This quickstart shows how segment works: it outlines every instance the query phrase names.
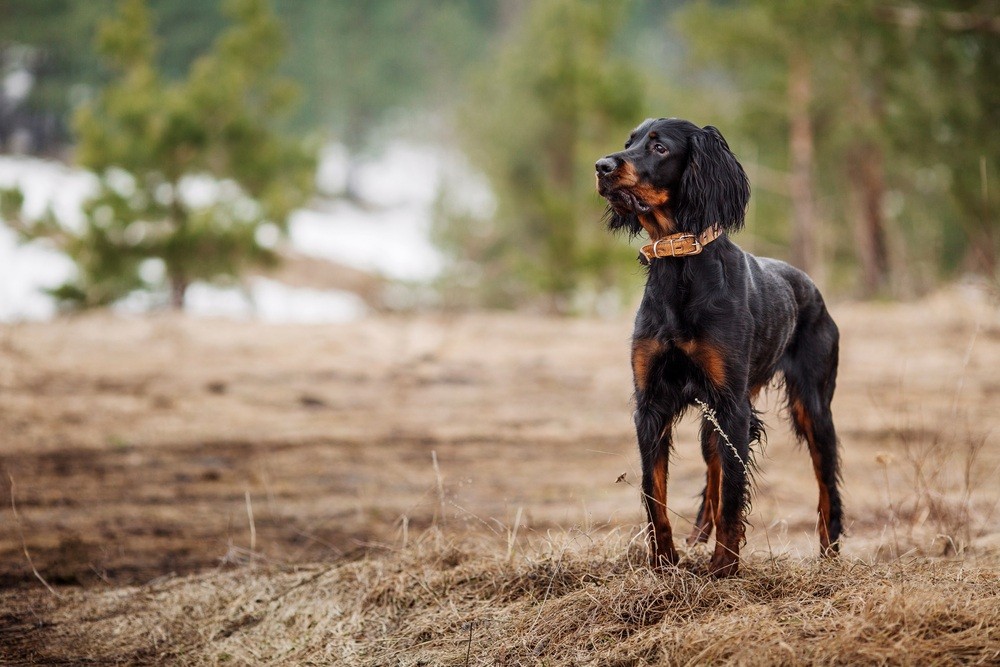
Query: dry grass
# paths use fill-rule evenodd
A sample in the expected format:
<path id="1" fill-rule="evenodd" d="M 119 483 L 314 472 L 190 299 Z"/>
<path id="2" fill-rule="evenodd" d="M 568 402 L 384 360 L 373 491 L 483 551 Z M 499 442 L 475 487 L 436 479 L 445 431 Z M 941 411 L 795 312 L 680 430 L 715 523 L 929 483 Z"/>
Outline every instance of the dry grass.
<path id="1" fill-rule="evenodd" d="M 697 571 L 708 558 L 701 548 L 685 552 L 681 567 L 651 572 L 640 543 L 620 536 L 557 538 L 521 546 L 509 561 L 502 543 L 481 540 L 453 542 L 433 528 L 405 549 L 386 556 L 328 567 L 246 568 L 95 594 L 71 593 L 62 602 L 51 599 L 35 609 L 35 626 L 8 629 L 6 659 L 33 663 L 164 663 L 194 665 L 259 664 L 484 665 L 680 665 L 731 662 L 743 664 L 996 664 L 1000 657 L 1000 582 L 995 563 L 920 559 L 875 564 L 857 559 L 752 558 L 738 579 L 714 580 Z"/>
<path id="2" fill-rule="evenodd" d="M 769 439 L 760 467 L 741 576 L 728 582 L 706 578 L 707 547 L 682 550 L 682 568 L 650 573 L 639 538 L 638 460 L 629 416 L 628 320 L 554 320 L 522 314 L 374 318 L 338 327 L 278 327 L 174 318 L 126 319 L 102 315 L 0 329 L 0 601 L 0 664 L 314 664 L 411 665 L 468 664 L 955 664 L 1000 662 L 1000 381 L 1000 313 L 992 300 L 953 291 L 913 304 L 844 304 L 834 309 L 844 340 L 834 413 L 843 445 L 847 538 L 839 561 L 816 561 L 815 484 L 808 458 L 783 424 L 778 393 L 764 393 Z M 688 532 L 704 477 L 694 418 L 679 427 L 671 469 L 670 508 L 676 536 Z M 56 590 L 56 598 L 37 579 L 34 570 Z"/>

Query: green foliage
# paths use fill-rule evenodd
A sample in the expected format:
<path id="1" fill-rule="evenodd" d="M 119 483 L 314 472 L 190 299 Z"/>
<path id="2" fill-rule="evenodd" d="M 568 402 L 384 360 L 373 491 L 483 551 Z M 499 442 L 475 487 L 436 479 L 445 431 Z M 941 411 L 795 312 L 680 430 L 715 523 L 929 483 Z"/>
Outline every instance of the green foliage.
<path id="1" fill-rule="evenodd" d="M 7 49 L 25 51 L 36 77 L 25 106 L 36 111 L 52 111 L 61 117 L 70 109 L 74 87 L 83 82 L 92 82 L 97 80 L 100 67 L 98 59 L 90 48 L 93 26 L 113 6 L 111 0 L 89 0 L 83 3 L 70 0 L 0 0 L 0 56 Z"/>
<path id="2" fill-rule="evenodd" d="M 0 219 L 14 221 L 19 220 L 23 206 L 24 200 L 23 192 L 18 188 L 0 188 Z"/>
<path id="3" fill-rule="evenodd" d="M 760 209 L 749 229 L 778 250 L 787 243 L 789 202 L 779 177 L 789 169 L 789 64 L 803 60 L 809 61 L 812 95 L 810 114 L 815 133 L 815 165 L 818 213 L 837 277 L 849 284 L 857 277 L 861 239 L 857 231 L 859 189 L 876 194 L 892 256 L 892 292 L 905 293 L 932 286 L 941 273 L 960 268 L 995 276 L 1000 238 L 1000 196 L 992 185 L 1000 174 L 1000 139 L 994 130 L 1000 120 L 1000 39 L 975 18 L 988 10 L 979 3 L 922 2 L 905 9 L 872 0 L 854 3 L 759 0 L 737 4 L 696 2 L 678 14 L 678 22 L 691 44 L 691 63 L 697 70 L 713 69 L 722 76 L 709 83 L 719 104 L 736 104 L 732 143 L 751 147 L 754 208 Z M 761 178 L 752 167 L 760 165 L 772 178 Z"/>
<path id="4" fill-rule="evenodd" d="M 315 164 L 312 150 L 275 132 L 275 119 L 288 111 L 295 96 L 291 84 L 275 74 L 285 42 L 279 24 L 263 0 L 233 0 L 226 5 L 232 24 L 220 35 L 211 51 L 196 60 L 185 80 L 165 81 L 156 64 L 156 46 L 148 10 L 143 0 L 124 0 L 119 15 L 102 23 L 97 46 L 115 74 L 95 100 L 79 109 L 75 123 L 78 134 L 77 162 L 99 175 L 99 191 L 84 206 L 85 225 L 79 233 L 41 224 L 24 226 L 27 237 L 52 236 L 79 267 L 77 280 L 55 292 L 85 305 L 104 305 L 139 287 L 159 288 L 140 270 L 149 259 L 160 264 L 169 284 L 174 306 L 181 306 L 186 286 L 195 280 L 233 279 L 250 265 L 269 263 L 276 259 L 270 249 L 259 242 L 261 228 L 269 225 L 284 231 L 287 215 L 310 195 Z M 190 193 L 198 188 L 208 193 L 206 197 Z"/>
<path id="5" fill-rule="evenodd" d="M 362 2 L 305 2 L 301 0 L 273 0 L 275 11 L 292 36 L 280 70 L 302 85 L 302 99 L 296 110 L 282 121 L 288 128 L 311 129 L 320 126 L 355 153 L 381 147 L 386 124 L 415 111 L 432 113 L 457 100 L 467 68 L 482 57 L 502 14 L 500 0 L 451 0 L 429 3 L 425 0 L 366 0 Z M 0 66 L 5 48 L 28 50 L 35 79 L 26 107 L 64 118 L 108 79 L 109 73 L 89 46 L 100 23 L 115 7 L 113 0 L 0 0 L 0 16 L 14 19 L 0 22 Z M 165 80 L 184 80 L 192 63 L 213 44 L 216 35 L 226 26 L 220 0 L 147 0 L 157 19 L 155 28 L 159 43 L 154 66 Z"/>
<path id="6" fill-rule="evenodd" d="M 114 11 L 116 0 L 0 0 L 0 46 L 0 62 L 6 53 L 22 54 L 17 60 L 33 74 L 33 82 L 29 95 L 22 104 L 30 113 L 51 115 L 59 124 L 59 135 L 51 138 L 64 144 L 69 138 L 70 121 L 74 108 L 87 99 L 108 79 L 109 73 L 92 47 L 95 35 L 102 20 Z M 158 54 L 158 64 L 167 79 L 183 78 L 191 62 L 210 46 L 215 36 L 225 25 L 217 3 L 200 0 L 150 0 L 150 4 L 157 16 L 157 32 L 163 41 Z"/>
<path id="7" fill-rule="evenodd" d="M 121 191 L 89 209 L 88 216 L 124 215 L 121 221 L 73 240 L 52 221 L 16 223 L 23 235 L 48 233 L 88 251 L 76 293 L 101 302 L 144 282 L 133 277 L 121 285 L 100 267 L 115 264 L 95 248 L 123 254 L 129 271 L 151 257 L 168 265 L 168 277 L 180 291 L 192 279 L 230 276 L 271 255 L 254 240 L 262 219 L 281 227 L 285 214 L 308 193 L 308 157 L 274 133 L 277 127 L 321 126 L 356 154 L 379 148 L 388 140 L 457 140 L 476 168 L 487 175 L 499 204 L 489 221 L 454 212 L 445 193 L 436 238 L 455 259 L 450 281 L 481 288 L 487 303 L 512 306 L 550 294 L 556 309 L 634 278 L 633 252 L 607 238 L 598 221 L 603 204 L 591 187 L 592 161 L 620 143 L 623 132 L 646 116 L 677 116 L 719 126 L 749 171 L 754 191 L 741 244 L 758 253 L 787 257 L 791 239 L 789 64 L 805 61 L 810 65 L 815 231 L 834 287 L 853 289 L 861 282 L 860 198 L 868 194 L 880 210 L 893 271 L 887 293 L 903 294 L 932 287 L 939 279 L 967 270 L 995 276 L 1000 248 L 1000 56 L 995 3 L 924 0 L 909 3 L 779 0 L 670 2 L 443 0 L 368 0 L 360 2 L 273 1 L 292 37 L 280 65 L 283 41 L 274 21 L 252 19 L 257 2 L 230 5 L 227 20 L 217 1 L 147 0 L 158 18 L 154 41 L 141 8 L 99 31 L 108 68 L 86 46 L 112 0 L 0 0 L 0 47 L 7 55 L 29 53 L 36 76 L 26 110 L 64 112 L 82 99 L 92 102 L 77 118 L 79 161 L 100 173 L 125 171 Z M 217 203 L 193 208 L 175 195 L 198 174 L 234 183 Z M 303 104 L 291 109 L 292 90 L 276 73 L 291 75 L 304 86 Z M 214 39 L 234 19 L 243 35 Z M 463 104 L 457 129 L 446 122 Z"/>
<path id="8" fill-rule="evenodd" d="M 362 2 L 302 2 L 298 0 L 277 0 L 276 7 L 296 37 L 286 69 L 308 92 L 298 118 L 327 127 L 335 138 L 355 153 L 384 145 L 385 125 L 405 114 L 423 110 L 437 111 L 448 101 L 455 99 L 469 64 L 482 55 L 498 1 L 447 0 L 430 3 L 425 0 L 366 0 Z"/>
<path id="9" fill-rule="evenodd" d="M 599 292 L 615 286 L 621 278 L 619 260 L 631 253 L 613 242 L 600 222 L 604 204 L 594 191 L 592 162 L 618 142 L 640 118 L 643 102 L 643 82 L 634 67 L 613 53 L 613 41 L 625 12 L 622 3 L 545 0 L 533 3 L 523 23 L 500 49 L 496 61 L 476 72 L 469 103 L 462 119 L 461 142 L 473 163 L 487 175 L 499 203 L 493 221 L 443 217 L 438 223 L 437 237 L 460 262 L 459 271 L 473 263 L 483 274 L 479 286 L 486 304 L 513 306 L 545 294 L 552 310 L 565 311 L 573 308 L 572 299 L 586 291 Z"/>
<path id="10" fill-rule="evenodd" d="M 1000 134 L 996 131 L 1000 124 L 1000 35 L 977 27 L 975 22 L 991 18 L 995 26 L 998 14 L 996 3 L 944 2 L 938 0 L 921 3 L 923 11 L 914 25 L 897 25 L 898 50 L 911 54 L 912 65 L 904 70 L 891 72 L 894 89 L 892 139 L 897 150 L 905 157 L 905 168 L 897 176 L 907 190 L 905 209 L 913 214 L 912 229 L 917 233 L 930 227 L 935 230 L 933 261 L 948 272 L 962 268 L 996 277 L 1000 246 Z M 968 17 L 970 24 L 961 26 L 961 17 Z M 947 21 L 948 15 L 959 19 L 959 23 Z"/>

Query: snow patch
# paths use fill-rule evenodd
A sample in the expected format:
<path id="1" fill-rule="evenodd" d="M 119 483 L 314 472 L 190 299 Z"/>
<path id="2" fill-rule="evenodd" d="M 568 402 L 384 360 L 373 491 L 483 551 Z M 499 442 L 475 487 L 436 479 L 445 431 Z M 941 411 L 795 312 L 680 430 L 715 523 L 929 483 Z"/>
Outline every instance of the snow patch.
<path id="1" fill-rule="evenodd" d="M 420 147 L 398 142 L 390 146 L 377 160 L 352 161 L 344 147 L 333 143 L 323 149 L 316 177 L 321 192 L 342 192 L 348 181 L 369 207 L 343 200 L 321 201 L 315 208 L 298 210 L 289 217 L 289 241 L 295 251 L 402 281 L 428 283 L 442 271 L 445 260 L 430 241 L 433 216 L 438 205 L 473 219 L 487 219 L 497 205 L 484 179 L 473 172 L 459 153 L 434 147 Z M 195 315 L 261 319 L 270 322 L 335 322 L 363 316 L 367 308 L 358 296 L 342 292 L 295 288 L 258 277 L 248 282 L 246 288 L 222 288 L 200 283 L 190 286 L 188 311 Z M 51 318 L 56 312 L 55 301 L 41 290 L 58 286 L 75 275 L 74 265 L 62 254 L 37 241 L 20 246 L 14 233 L 0 223 L 0 321 Z M 25 214 L 37 218 L 50 209 L 66 228 L 77 231 L 83 226 L 82 204 L 99 189 L 96 175 L 52 161 L 23 157 L 0 156 L 0 187 L 19 187 L 25 195 Z M 224 202 L 237 202 L 241 195 L 233 183 L 199 175 L 183 178 L 176 193 L 166 183 L 154 195 L 163 204 L 180 195 L 187 204 L 208 206 Z M 142 313 L 163 306 L 163 294 L 135 293 L 116 305 L 119 310 Z M 113 186 L 125 195 L 136 187 L 127 172 L 112 174 Z M 268 248 L 277 242 L 277 226 L 262 226 L 257 239 Z M 142 277 L 155 278 L 162 273 L 162 267 L 150 263 Z"/>
<path id="2" fill-rule="evenodd" d="M 302 288 L 293 288 L 277 281 L 263 278 L 255 278 L 249 282 L 248 289 L 218 287 L 205 283 L 194 283 L 188 289 L 185 300 L 185 312 L 198 317 L 225 317 L 235 319 L 254 319 L 274 323 L 289 323 L 316 324 L 349 322 L 363 317 L 368 312 L 364 301 L 356 295 L 345 291 Z"/>
<path id="3" fill-rule="evenodd" d="M 18 245 L 16 233 L 0 224 L 0 322 L 22 320 L 44 320 L 52 318 L 57 310 L 55 300 L 43 291 L 57 287 L 75 275 L 75 266 L 64 254 L 47 247 L 40 240 L 26 245 Z"/>

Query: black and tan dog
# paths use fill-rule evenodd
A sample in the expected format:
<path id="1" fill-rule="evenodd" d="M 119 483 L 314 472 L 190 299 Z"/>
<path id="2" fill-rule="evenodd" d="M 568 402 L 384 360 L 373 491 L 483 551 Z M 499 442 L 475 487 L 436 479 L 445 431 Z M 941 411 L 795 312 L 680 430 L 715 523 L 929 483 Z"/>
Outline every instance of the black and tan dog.
<path id="1" fill-rule="evenodd" d="M 744 171 L 715 127 L 702 128 L 682 119 L 645 120 L 630 136 L 623 150 L 596 161 L 598 192 L 609 201 L 608 228 L 636 235 L 645 230 L 651 242 L 643 248 L 639 259 L 648 265 L 648 278 L 633 330 L 632 355 L 636 407 L 635 422 L 643 470 L 642 490 L 651 529 L 651 564 L 659 566 L 678 562 L 667 512 L 667 478 L 673 424 L 688 407 L 699 402 L 702 410 L 701 447 L 707 466 L 706 483 L 696 524 L 688 543 L 706 542 L 715 527 L 716 545 L 708 570 L 719 577 L 736 573 L 750 498 L 750 446 L 762 436 L 762 425 L 752 404 L 756 394 L 780 372 L 787 392 L 789 413 L 797 436 L 808 446 L 819 487 L 819 532 L 822 554 L 831 556 L 838 551 L 842 517 L 837 442 L 831 411 L 838 361 L 838 330 L 813 282 L 802 272 L 778 260 L 755 257 L 741 250 L 728 236 L 742 227 L 751 189 Z"/>

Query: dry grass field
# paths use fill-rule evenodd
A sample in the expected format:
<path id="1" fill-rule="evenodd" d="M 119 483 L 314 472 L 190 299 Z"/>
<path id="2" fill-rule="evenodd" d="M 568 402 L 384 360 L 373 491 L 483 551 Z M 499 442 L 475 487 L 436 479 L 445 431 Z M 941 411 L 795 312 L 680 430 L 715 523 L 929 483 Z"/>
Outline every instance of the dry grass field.
<path id="1" fill-rule="evenodd" d="M 629 320 L 561 320 L 518 314 L 380 316 L 340 326 L 275 326 L 165 317 L 134 319 L 103 314 L 0 328 L 0 664 L 246 664 L 503 665 L 786 664 L 998 664 L 1000 651 L 1000 309 L 976 290 L 956 288 L 912 304 L 840 304 L 831 308 L 842 330 L 841 371 L 834 409 L 843 449 L 848 536 L 841 559 L 819 561 L 815 524 L 816 489 L 808 457 L 786 430 L 779 390 L 761 396 L 768 429 L 740 577 L 719 581 L 703 576 L 707 547 L 683 548 L 681 567 L 657 574 L 646 569 L 639 530 L 638 461 L 630 425 Z M 671 469 L 670 501 L 677 536 L 687 534 L 704 476 L 693 413 L 681 426 Z"/>

